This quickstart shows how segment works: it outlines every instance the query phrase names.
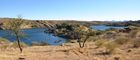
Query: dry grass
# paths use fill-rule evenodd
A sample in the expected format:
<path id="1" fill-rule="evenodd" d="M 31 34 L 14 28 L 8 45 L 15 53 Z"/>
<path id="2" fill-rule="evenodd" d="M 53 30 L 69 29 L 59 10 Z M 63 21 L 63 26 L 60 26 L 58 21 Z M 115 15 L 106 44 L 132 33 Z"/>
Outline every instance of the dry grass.
<path id="1" fill-rule="evenodd" d="M 18 60 L 20 56 L 20 58 L 25 58 L 25 60 L 105 60 L 105 59 L 109 60 L 113 60 L 119 58 L 117 59 L 124 60 L 139 60 L 140 58 L 140 48 L 134 49 L 130 48 L 130 49 L 122 50 L 120 49 L 116 50 L 116 54 L 109 55 L 103 56 L 105 55 L 99 54 L 99 53 L 104 50 L 103 48 L 95 49 L 96 46 L 95 45 L 93 42 L 88 42 L 85 47 L 86 48 L 79 48 L 79 47 L 78 43 L 68 43 L 64 45 L 66 46 L 36 46 L 28 47 L 24 48 L 24 50 L 22 54 L 19 53 L 19 49 L 17 48 L 10 48 L 5 50 L 1 50 L 0 53 L 0 60 Z M 129 52 L 127 51 L 129 50 Z"/>

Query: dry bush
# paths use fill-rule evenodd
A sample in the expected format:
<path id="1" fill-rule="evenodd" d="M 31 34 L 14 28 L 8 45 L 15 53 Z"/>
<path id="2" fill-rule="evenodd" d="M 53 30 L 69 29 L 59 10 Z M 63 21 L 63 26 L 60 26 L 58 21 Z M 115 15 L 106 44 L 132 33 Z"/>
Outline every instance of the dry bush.
<path id="1" fill-rule="evenodd" d="M 136 38 L 140 37 L 140 30 L 134 30 L 130 32 L 129 36 L 132 38 Z"/>
<path id="2" fill-rule="evenodd" d="M 115 50 L 118 46 L 118 44 L 116 44 L 113 40 L 112 42 L 108 42 L 103 45 L 106 49 L 106 53 L 105 51 L 106 54 L 111 54 L 115 52 Z"/>
<path id="3" fill-rule="evenodd" d="M 105 52 L 102 53 L 104 54 L 110 54 L 114 53 L 115 50 L 118 46 L 118 44 L 111 40 L 110 41 L 108 40 L 103 39 L 105 40 L 99 40 L 95 42 L 95 44 L 97 47 L 98 48 L 105 48 Z"/>
<path id="4" fill-rule="evenodd" d="M 104 33 L 104 38 L 110 39 L 114 39 L 117 35 L 117 32 L 115 31 L 106 31 L 105 35 Z"/>
<path id="5" fill-rule="evenodd" d="M 133 43 L 133 47 L 136 48 L 140 47 L 140 39 L 135 39 Z"/>
<path id="6" fill-rule="evenodd" d="M 107 40 L 103 39 L 95 41 L 95 45 L 98 46 L 96 48 L 102 47 Z"/>
<path id="7" fill-rule="evenodd" d="M 122 45 L 127 43 L 131 40 L 129 38 L 125 37 L 118 37 L 114 42 L 120 45 Z"/>

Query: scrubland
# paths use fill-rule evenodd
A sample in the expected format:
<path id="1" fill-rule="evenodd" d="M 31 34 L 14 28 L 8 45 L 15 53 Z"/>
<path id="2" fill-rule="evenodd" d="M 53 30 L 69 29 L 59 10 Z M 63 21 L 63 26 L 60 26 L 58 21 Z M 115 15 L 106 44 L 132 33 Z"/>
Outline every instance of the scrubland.
<path id="1" fill-rule="evenodd" d="M 0 38 L 0 60 L 139 60 L 140 58 L 140 27 L 134 26 L 128 26 L 127 28 L 121 29 L 110 29 L 103 31 L 102 31 L 91 29 L 86 25 L 72 24 L 68 24 L 64 23 L 66 24 L 56 24 L 54 28 L 55 29 L 51 29 L 46 33 L 52 33 L 57 36 L 66 37 L 70 39 L 65 43 L 61 45 L 57 46 L 53 46 L 46 43 L 45 44 L 41 44 L 35 43 L 31 45 L 33 46 L 29 46 L 24 43 L 23 42 L 19 44 L 20 43 L 16 41 L 14 42 L 10 42 L 9 40 L 2 38 Z M 18 31 L 20 33 L 19 31 L 21 30 L 23 26 L 20 27 L 16 25 L 17 23 L 13 24 L 15 27 L 11 29 L 16 32 Z M 19 49 L 19 46 L 23 49 L 21 53 Z M 46 25 L 48 24 L 44 22 L 43 25 L 46 24 Z M 15 29 L 18 27 L 19 27 L 19 29 Z M 20 36 L 20 34 L 16 35 L 19 36 Z M 20 41 L 20 40 L 21 39 L 17 40 Z M 7 25 L 9 24 L 4 24 Z M 38 20 L 37 22 L 39 22 Z M 42 23 L 41 21 L 40 23 Z M 11 26 L 10 24 L 9 26 Z M 52 26 L 51 28 L 53 28 Z M 82 44 L 83 43 L 85 44 Z"/>

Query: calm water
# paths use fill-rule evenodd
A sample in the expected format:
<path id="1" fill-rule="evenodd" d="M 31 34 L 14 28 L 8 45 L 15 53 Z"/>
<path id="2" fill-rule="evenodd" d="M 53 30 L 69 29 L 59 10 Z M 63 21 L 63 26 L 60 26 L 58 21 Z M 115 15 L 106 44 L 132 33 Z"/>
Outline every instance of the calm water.
<path id="1" fill-rule="evenodd" d="M 33 43 L 31 42 L 42 43 L 47 43 L 53 45 L 59 45 L 66 42 L 67 39 L 56 36 L 55 36 L 52 34 L 47 33 L 43 32 L 47 29 L 43 28 L 32 28 L 34 29 L 29 29 L 21 30 L 25 33 L 26 37 L 21 38 L 21 41 L 26 43 L 30 45 Z M 14 36 L 9 32 L 11 31 L 5 30 L 0 30 L 0 37 L 6 38 L 13 42 L 13 41 L 17 40 L 15 38 L 15 36 Z M 118 27 L 110 26 L 99 25 L 95 26 L 92 26 L 90 27 L 96 30 L 104 30 L 112 28 L 125 28 L 123 27 Z"/>
<path id="2" fill-rule="evenodd" d="M 92 29 L 99 30 L 106 30 L 112 28 L 120 29 L 127 28 L 123 26 L 111 26 L 101 25 L 97 25 L 95 26 L 91 26 Z"/>
<path id="3" fill-rule="evenodd" d="M 45 33 L 43 32 L 47 29 L 41 28 L 36 28 L 32 29 L 28 29 L 24 30 L 23 31 L 26 36 L 26 37 L 21 38 L 21 42 L 22 41 L 30 45 L 33 43 L 31 42 L 43 43 L 47 43 L 53 45 L 59 45 L 65 42 L 66 40 L 66 39 L 59 37 L 52 35 L 54 34 Z M 0 37 L 6 38 L 13 42 L 14 40 L 15 42 L 15 37 L 9 32 L 11 31 L 4 30 L 0 30 Z"/>

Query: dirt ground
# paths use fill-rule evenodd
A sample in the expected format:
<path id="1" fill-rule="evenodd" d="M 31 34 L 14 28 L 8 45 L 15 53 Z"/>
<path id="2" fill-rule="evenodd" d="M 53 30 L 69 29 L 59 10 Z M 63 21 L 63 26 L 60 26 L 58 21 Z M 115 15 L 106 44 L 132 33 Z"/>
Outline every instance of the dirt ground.
<path id="1" fill-rule="evenodd" d="M 78 43 L 67 43 L 63 46 L 37 46 L 27 47 L 23 49 L 23 53 L 21 55 L 18 48 L 13 48 L 1 49 L 0 52 L 0 60 L 140 60 L 140 48 L 125 48 L 125 47 L 121 49 L 119 48 L 115 50 L 116 52 L 110 55 L 105 55 L 100 53 L 105 50 L 103 48 L 95 49 L 97 47 L 93 44 L 95 43 L 87 43 L 85 47 L 86 48 L 79 48 L 79 47 Z"/>

